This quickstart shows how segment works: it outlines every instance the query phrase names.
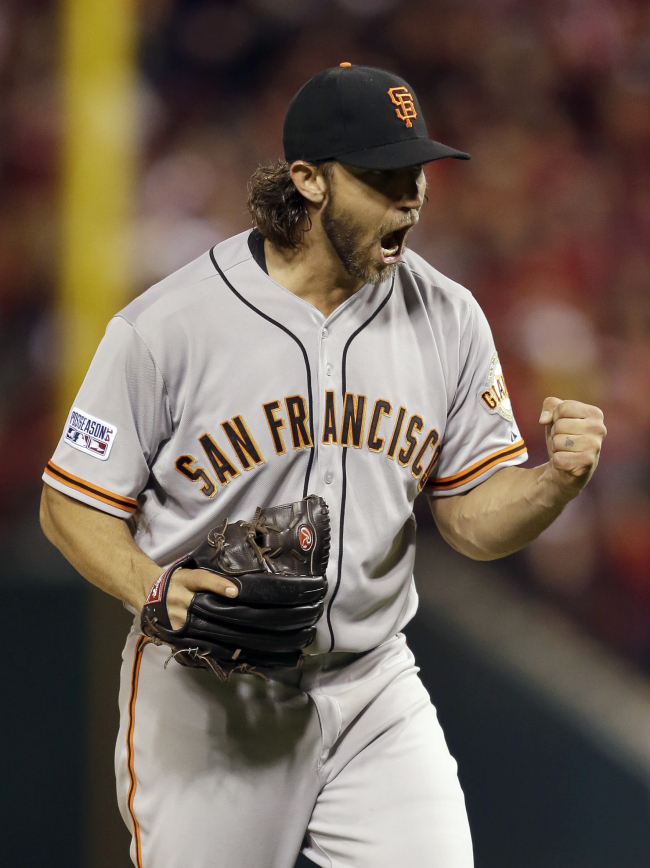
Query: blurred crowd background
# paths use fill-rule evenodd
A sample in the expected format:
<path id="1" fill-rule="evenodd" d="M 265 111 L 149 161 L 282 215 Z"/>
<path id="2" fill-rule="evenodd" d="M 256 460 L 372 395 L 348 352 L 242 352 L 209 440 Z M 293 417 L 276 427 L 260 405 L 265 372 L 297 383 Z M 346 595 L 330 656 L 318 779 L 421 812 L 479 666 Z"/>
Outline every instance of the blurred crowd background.
<path id="1" fill-rule="evenodd" d="M 470 288 L 492 323 L 518 421 L 534 464 L 546 460 L 543 431 L 537 422 L 544 396 L 571 397 L 602 406 L 609 432 L 598 473 L 587 491 L 528 550 L 507 560 L 506 571 L 526 592 L 550 600 L 606 644 L 650 671 L 650 8 L 648 0 L 335 0 L 140 0 L 139 9 L 137 108 L 138 182 L 132 221 L 132 290 L 134 295 L 228 236 L 250 226 L 245 206 L 247 180 L 257 165 L 281 157 L 281 124 L 288 100 L 309 76 L 343 61 L 385 67 L 405 77 L 417 91 L 432 137 L 473 154 L 470 163 L 447 161 L 427 166 L 429 200 L 411 245 L 441 271 Z M 48 0 L 4 0 L 0 10 L 0 473 L 1 551 L 34 524 L 43 467 L 52 450 L 57 354 L 56 292 L 60 245 L 60 164 L 62 121 L 58 5 Z"/>

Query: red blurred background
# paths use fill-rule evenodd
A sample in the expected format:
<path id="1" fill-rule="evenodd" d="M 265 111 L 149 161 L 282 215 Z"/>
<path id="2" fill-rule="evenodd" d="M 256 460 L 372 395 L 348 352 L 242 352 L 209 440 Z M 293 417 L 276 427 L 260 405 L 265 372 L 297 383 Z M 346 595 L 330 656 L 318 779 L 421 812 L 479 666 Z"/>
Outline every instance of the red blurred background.
<path id="1" fill-rule="evenodd" d="M 650 413 L 650 7 L 645 0 L 377 0 L 250 0 L 230 3 L 201 0 L 144 0 L 139 4 L 138 185 L 132 223 L 134 295 L 249 223 L 245 208 L 246 183 L 255 166 L 281 156 L 281 123 L 290 96 L 314 73 L 345 60 L 388 68 L 404 76 L 416 89 L 433 137 L 473 154 L 470 163 L 445 162 L 428 166 L 429 200 L 411 245 L 444 273 L 467 286 L 477 297 L 492 323 L 519 423 L 534 463 L 545 460 L 543 433 L 537 421 L 546 394 L 596 403 L 604 409 L 609 432 L 598 473 L 589 488 L 537 542 L 506 564 L 513 581 L 553 602 L 609 646 L 650 670 L 650 478 L 648 473 Z M 61 102 L 58 5 L 47 0 L 5 0 L 0 12 L 0 485 L 5 549 L 33 523 L 43 465 L 52 451 L 55 383 L 58 363 L 55 293 L 59 266 Z"/>

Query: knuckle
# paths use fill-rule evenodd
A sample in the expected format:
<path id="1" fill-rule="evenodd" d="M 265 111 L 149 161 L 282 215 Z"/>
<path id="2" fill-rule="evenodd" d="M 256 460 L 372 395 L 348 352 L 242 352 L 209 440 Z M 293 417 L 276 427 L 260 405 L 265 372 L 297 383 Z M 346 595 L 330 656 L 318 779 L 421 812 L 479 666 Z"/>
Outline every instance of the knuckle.
<path id="1" fill-rule="evenodd" d="M 210 574 L 210 590 L 220 595 L 225 596 L 228 588 L 234 588 L 238 590 L 236 585 L 225 577 L 218 575 Z"/>
<path id="2" fill-rule="evenodd" d="M 211 581 L 216 587 L 225 588 L 231 585 L 231 583 L 226 577 L 216 574 L 211 574 L 210 577 Z"/>
<path id="3" fill-rule="evenodd" d="M 555 435 L 553 443 L 554 446 L 558 452 L 565 452 L 571 449 L 575 446 L 577 446 L 577 438 L 575 434 L 571 434 L 571 438 L 565 433 Z M 567 443 L 567 439 L 571 439 L 572 443 Z"/>

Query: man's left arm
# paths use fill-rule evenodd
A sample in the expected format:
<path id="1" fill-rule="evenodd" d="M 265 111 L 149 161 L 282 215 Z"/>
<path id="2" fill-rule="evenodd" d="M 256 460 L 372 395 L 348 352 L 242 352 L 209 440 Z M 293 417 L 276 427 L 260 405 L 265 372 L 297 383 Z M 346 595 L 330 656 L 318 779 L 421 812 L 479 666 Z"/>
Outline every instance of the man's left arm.
<path id="1" fill-rule="evenodd" d="M 536 468 L 505 467 L 468 492 L 454 496 L 430 498 L 431 510 L 441 534 L 454 549 L 476 560 L 490 560 L 505 556 L 522 548 L 539 536 L 563 510 L 567 503 L 579 494 L 595 471 L 606 430 L 601 409 L 580 402 L 549 397 L 545 399 L 539 422 L 544 425 L 549 462 Z"/>

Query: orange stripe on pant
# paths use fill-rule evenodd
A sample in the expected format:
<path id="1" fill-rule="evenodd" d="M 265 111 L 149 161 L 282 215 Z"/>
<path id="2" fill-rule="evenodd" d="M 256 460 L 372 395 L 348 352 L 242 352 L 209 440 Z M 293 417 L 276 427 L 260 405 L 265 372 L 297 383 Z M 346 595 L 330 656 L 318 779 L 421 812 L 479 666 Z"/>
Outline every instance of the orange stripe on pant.
<path id="1" fill-rule="evenodd" d="M 137 868 L 142 868 L 141 842 L 139 825 L 135 815 L 133 804 L 137 785 L 134 767 L 134 750 L 133 741 L 135 721 L 135 709 L 140 667 L 144 648 L 148 642 L 146 637 L 140 636 L 136 644 L 132 673 L 129 706 L 129 722 L 127 734 L 127 763 L 130 782 L 127 803 L 128 809 L 132 820 L 135 845 L 136 864 Z"/>

